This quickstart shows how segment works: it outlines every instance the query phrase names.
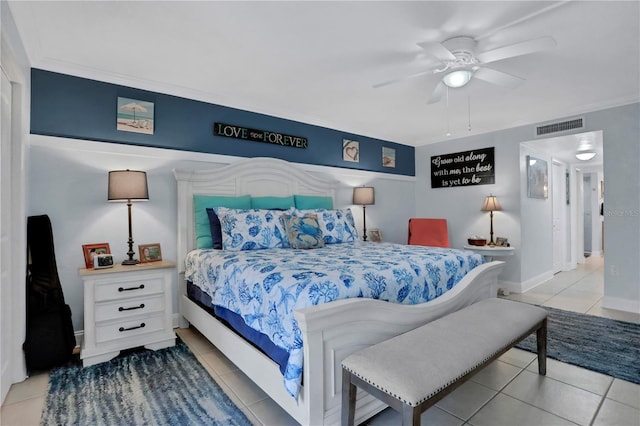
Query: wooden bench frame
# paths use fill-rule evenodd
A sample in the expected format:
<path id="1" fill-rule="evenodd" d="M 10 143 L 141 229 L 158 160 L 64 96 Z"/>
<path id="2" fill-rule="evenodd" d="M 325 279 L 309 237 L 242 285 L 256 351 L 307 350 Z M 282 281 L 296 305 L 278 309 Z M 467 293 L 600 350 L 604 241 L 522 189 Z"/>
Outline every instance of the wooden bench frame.
<path id="1" fill-rule="evenodd" d="M 342 379 L 342 425 L 354 426 L 354 422 L 357 386 L 391 407 L 402 415 L 402 425 L 420 426 L 421 422 L 421 414 L 465 382 L 476 373 L 502 355 L 522 340 L 535 331 L 537 339 L 537 350 L 538 370 L 540 375 L 546 375 L 547 333 L 547 317 L 530 329 L 511 344 L 497 352 L 493 357 L 478 365 L 473 370 L 457 379 L 451 384 L 417 406 L 411 406 L 375 387 L 343 368 Z"/>

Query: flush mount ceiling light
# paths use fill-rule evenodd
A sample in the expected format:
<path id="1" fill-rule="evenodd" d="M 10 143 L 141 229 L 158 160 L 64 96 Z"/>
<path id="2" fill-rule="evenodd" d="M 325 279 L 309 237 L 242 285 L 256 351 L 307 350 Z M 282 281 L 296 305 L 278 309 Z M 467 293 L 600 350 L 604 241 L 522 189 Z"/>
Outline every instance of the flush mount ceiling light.
<path id="1" fill-rule="evenodd" d="M 596 152 L 592 150 L 586 150 L 584 151 L 580 151 L 576 153 L 576 157 L 577 159 L 582 161 L 586 161 L 590 160 L 596 156 Z"/>
<path id="2" fill-rule="evenodd" d="M 465 69 L 458 69 L 447 74 L 442 78 L 442 82 L 447 86 L 451 88 L 458 88 L 463 86 L 467 84 L 471 79 L 473 75 L 472 71 Z"/>

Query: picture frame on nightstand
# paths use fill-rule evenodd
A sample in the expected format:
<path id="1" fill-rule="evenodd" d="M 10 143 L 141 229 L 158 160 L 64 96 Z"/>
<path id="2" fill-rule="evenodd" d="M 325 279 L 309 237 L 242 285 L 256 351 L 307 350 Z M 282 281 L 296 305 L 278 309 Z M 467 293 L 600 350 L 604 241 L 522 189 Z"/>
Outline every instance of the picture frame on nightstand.
<path id="1" fill-rule="evenodd" d="M 507 247 L 509 246 L 508 239 L 503 237 L 496 237 L 496 241 L 495 245 L 501 247 Z"/>
<path id="2" fill-rule="evenodd" d="M 162 260 L 161 248 L 159 243 L 155 243 L 151 244 L 144 244 L 139 246 L 140 263 L 157 262 Z"/>
<path id="3" fill-rule="evenodd" d="M 99 255 L 111 254 L 109 243 L 97 243 L 95 244 L 86 244 L 82 245 L 84 257 L 85 265 L 86 269 L 94 269 L 94 258 Z"/>
<path id="4" fill-rule="evenodd" d="M 373 242 L 382 242 L 382 237 L 380 229 L 375 228 L 368 230 L 368 236 L 370 241 Z"/>

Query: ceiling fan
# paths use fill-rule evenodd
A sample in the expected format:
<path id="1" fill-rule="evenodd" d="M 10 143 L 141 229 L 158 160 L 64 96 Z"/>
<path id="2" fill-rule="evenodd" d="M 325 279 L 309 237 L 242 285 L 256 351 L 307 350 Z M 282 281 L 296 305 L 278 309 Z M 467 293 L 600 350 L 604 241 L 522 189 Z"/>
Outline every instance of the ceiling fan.
<path id="1" fill-rule="evenodd" d="M 441 62 L 438 66 L 404 77 L 375 84 L 374 89 L 399 82 L 407 79 L 429 74 L 441 77 L 427 103 L 432 104 L 437 102 L 441 99 L 447 88 L 457 88 L 465 85 L 475 78 L 503 87 L 514 88 L 522 83 L 525 79 L 500 71 L 486 67 L 487 64 L 552 48 L 556 46 L 556 42 L 552 37 L 548 36 L 517 43 L 482 52 L 476 52 L 477 44 L 476 39 L 466 36 L 459 36 L 448 39 L 441 43 L 435 42 L 417 43 L 425 52 Z"/>

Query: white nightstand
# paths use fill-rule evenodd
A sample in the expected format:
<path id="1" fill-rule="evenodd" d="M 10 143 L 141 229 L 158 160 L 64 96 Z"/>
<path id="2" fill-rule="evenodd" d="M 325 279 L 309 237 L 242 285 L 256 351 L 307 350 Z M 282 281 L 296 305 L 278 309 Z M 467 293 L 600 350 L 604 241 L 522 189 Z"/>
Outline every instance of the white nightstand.
<path id="1" fill-rule="evenodd" d="M 484 256 L 487 261 L 492 261 L 494 257 L 498 257 L 511 256 L 514 254 L 514 247 L 492 246 L 483 246 L 465 245 L 464 249 L 473 251 Z"/>
<path id="2" fill-rule="evenodd" d="M 155 350 L 175 345 L 175 336 L 172 326 L 172 298 L 171 285 L 175 264 L 167 261 L 160 261 L 130 266 L 116 265 L 112 268 L 102 269 L 80 269 L 79 274 L 84 282 L 84 338 L 80 357 L 83 361 L 83 366 L 88 366 L 107 361 L 118 355 L 121 350 L 141 346 Z"/>

